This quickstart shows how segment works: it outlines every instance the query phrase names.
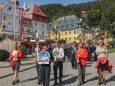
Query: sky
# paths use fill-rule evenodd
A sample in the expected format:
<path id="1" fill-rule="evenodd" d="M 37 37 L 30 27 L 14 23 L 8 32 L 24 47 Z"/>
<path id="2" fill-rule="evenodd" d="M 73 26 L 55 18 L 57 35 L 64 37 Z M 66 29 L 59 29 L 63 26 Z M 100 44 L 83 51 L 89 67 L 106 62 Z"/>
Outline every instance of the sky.
<path id="1" fill-rule="evenodd" d="M 23 4 L 25 1 L 28 5 L 28 7 L 30 7 L 34 4 L 39 4 L 39 5 L 43 4 L 54 3 L 60 3 L 64 5 L 66 5 L 76 3 L 80 3 L 84 2 L 95 1 L 93 0 L 18 0 L 20 4 L 21 8 Z M 7 3 L 9 1 L 7 0 L 0 0 L 1 1 L 4 3 Z"/>

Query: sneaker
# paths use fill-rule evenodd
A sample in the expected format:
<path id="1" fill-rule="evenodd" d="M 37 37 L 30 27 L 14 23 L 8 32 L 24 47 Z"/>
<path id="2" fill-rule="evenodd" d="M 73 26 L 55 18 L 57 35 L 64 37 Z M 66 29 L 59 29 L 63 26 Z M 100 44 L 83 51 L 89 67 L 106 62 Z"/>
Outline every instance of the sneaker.
<path id="1" fill-rule="evenodd" d="M 41 83 L 39 82 L 36 83 L 39 85 L 41 85 Z"/>
<path id="2" fill-rule="evenodd" d="M 20 82 L 19 78 L 17 81 L 16 79 L 16 82 Z"/>
<path id="3" fill-rule="evenodd" d="M 103 84 L 106 85 L 106 82 L 104 78 L 103 80 Z"/>
<path id="4" fill-rule="evenodd" d="M 59 83 L 62 83 L 62 80 L 59 80 Z"/>
<path id="5" fill-rule="evenodd" d="M 79 86 L 81 86 L 81 84 L 76 85 Z"/>
<path id="6" fill-rule="evenodd" d="M 101 78 L 99 78 L 98 83 L 98 85 L 101 85 Z"/>
<path id="7" fill-rule="evenodd" d="M 12 85 L 16 85 L 16 81 L 14 80 L 12 83 Z"/>

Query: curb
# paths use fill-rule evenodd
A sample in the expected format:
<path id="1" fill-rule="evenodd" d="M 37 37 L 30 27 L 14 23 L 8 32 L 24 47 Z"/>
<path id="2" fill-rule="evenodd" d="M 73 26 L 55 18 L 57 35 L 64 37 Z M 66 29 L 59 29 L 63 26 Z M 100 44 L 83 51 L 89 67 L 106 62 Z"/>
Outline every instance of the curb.
<path id="1" fill-rule="evenodd" d="M 37 66 L 33 66 L 19 71 L 20 72 L 22 72 L 33 68 Z M 10 74 L 0 77 L 0 79 L 13 75 L 15 73 L 10 73 Z"/>

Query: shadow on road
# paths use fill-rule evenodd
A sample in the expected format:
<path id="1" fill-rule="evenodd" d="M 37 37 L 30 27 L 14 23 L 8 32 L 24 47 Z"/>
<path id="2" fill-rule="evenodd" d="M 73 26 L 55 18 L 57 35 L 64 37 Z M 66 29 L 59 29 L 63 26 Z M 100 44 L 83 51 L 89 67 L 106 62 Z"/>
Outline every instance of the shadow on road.
<path id="1" fill-rule="evenodd" d="M 22 83 L 35 80 L 39 77 L 35 77 L 33 78 L 28 79 L 21 81 L 19 82 Z"/>
<path id="2" fill-rule="evenodd" d="M 96 76 L 86 81 L 86 83 L 91 81 L 98 80 L 98 76 Z"/>
<path id="3" fill-rule="evenodd" d="M 58 85 L 61 86 L 66 85 L 70 85 L 75 82 L 76 82 L 77 76 L 74 76 L 70 78 L 66 80 L 65 80 L 60 84 Z"/>
<path id="4" fill-rule="evenodd" d="M 115 75 L 111 76 L 107 81 L 106 79 L 107 84 L 108 82 L 115 81 Z"/>
<path id="5" fill-rule="evenodd" d="M 23 66 L 35 64 L 35 62 L 31 62 L 29 63 L 24 63 L 20 65 Z M 9 68 L 11 66 L 7 65 L 9 66 L 1 66 L 0 68 Z"/>
<path id="6" fill-rule="evenodd" d="M 72 76 L 72 74 L 68 74 L 70 75 L 63 75 L 63 78 L 65 78 L 69 76 Z M 50 81 L 53 81 L 54 79 L 55 78 L 51 78 Z M 59 79 L 59 77 L 56 78 Z"/>

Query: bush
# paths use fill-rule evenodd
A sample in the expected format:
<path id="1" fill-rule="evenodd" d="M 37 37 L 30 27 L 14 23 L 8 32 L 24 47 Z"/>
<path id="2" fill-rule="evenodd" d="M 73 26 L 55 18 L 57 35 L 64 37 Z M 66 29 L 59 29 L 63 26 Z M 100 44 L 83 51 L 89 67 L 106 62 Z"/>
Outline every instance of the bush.
<path id="1" fill-rule="evenodd" d="M 6 60 L 9 56 L 9 52 L 5 50 L 0 50 L 0 61 L 2 61 Z"/>

